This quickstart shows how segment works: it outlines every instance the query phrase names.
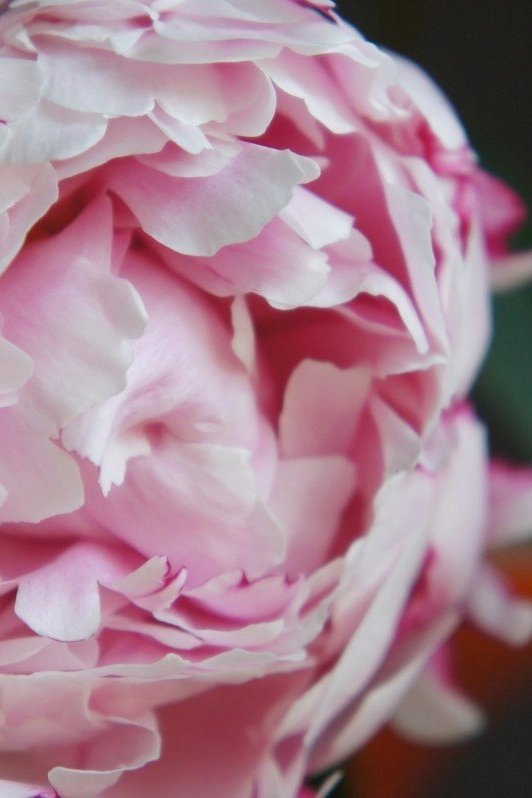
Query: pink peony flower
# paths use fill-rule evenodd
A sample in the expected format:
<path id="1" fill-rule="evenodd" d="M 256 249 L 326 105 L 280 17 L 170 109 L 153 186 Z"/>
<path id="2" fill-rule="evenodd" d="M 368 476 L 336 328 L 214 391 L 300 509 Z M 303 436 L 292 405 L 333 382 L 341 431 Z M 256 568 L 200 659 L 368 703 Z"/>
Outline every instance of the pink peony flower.
<path id="1" fill-rule="evenodd" d="M 154 795 L 285 798 L 310 794 L 304 780 L 337 764 L 393 716 L 404 731 L 426 739 L 447 739 L 476 730 L 480 713 L 451 685 L 442 645 L 465 614 L 508 641 L 523 641 L 532 631 L 531 607 L 513 599 L 483 560 L 486 549 L 514 535 L 530 502 L 530 480 L 489 464 L 484 431 L 465 399 L 485 351 L 489 334 L 489 261 L 506 258 L 506 236 L 522 210 L 514 195 L 480 170 L 453 113 L 439 91 L 414 65 L 381 52 L 335 15 L 332 4 L 275 0 L 114 0 L 13 0 L 0 17 L 2 83 L 0 89 L 2 387 L 0 705 L 3 717 L 0 769 L 1 798 L 137 798 Z"/>

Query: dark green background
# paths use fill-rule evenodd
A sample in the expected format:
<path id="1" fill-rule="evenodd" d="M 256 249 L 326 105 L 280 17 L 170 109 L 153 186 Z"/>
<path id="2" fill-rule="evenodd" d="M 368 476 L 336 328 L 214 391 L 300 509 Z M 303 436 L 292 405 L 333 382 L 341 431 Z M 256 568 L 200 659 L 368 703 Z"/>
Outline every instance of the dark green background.
<path id="1" fill-rule="evenodd" d="M 485 166 L 515 187 L 532 208 L 532 3 L 497 0 L 364 0 L 360 2 L 337 2 L 340 13 L 354 23 L 369 39 L 408 56 L 424 66 L 447 92 L 465 125 L 473 145 Z M 494 337 L 489 355 L 476 386 L 474 397 L 477 409 L 488 426 L 492 451 L 506 457 L 532 463 L 532 287 L 497 297 L 494 302 Z M 532 794 L 532 688 L 530 697 L 523 696 L 523 708 L 508 713 L 507 722 L 499 725 L 477 743 L 467 745 L 452 771 L 443 777 L 439 796 L 411 796 L 415 798 L 520 798 Z M 529 221 L 514 243 L 516 249 L 532 245 L 532 227 Z M 341 785 L 334 793 L 335 798 L 349 798 Z M 359 798 L 395 798 L 391 796 L 365 796 Z"/>

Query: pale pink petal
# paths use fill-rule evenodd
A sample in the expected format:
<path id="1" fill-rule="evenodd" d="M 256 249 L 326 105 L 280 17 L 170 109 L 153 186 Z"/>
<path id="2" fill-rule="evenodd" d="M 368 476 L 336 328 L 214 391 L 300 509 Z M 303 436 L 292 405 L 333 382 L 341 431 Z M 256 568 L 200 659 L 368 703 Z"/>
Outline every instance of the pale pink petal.
<path id="1" fill-rule="evenodd" d="M 96 144 L 104 135 L 106 128 L 106 120 L 100 116 L 86 114 L 66 109 L 43 99 L 27 116 L 13 123 L 10 127 L 11 137 L 4 146 L 1 156 L 6 164 L 41 164 L 58 159 L 70 158 L 83 152 Z"/>
<path id="2" fill-rule="evenodd" d="M 420 355 L 428 354 L 429 344 L 426 333 L 421 320 L 409 296 L 395 280 L 373 263 L 365 261 L 357 264 L 356 272 L 354 268 L 348 278 L 347 286 L 343 285 L 343 289 L 348 288 L 348 299 L 360 294 L 367 294 L 371 296 L 387 298 L 396 308 L 401 321 Z M 352 305 L 353 313 L 357 313 L 357 305 Z"/>
<path id="3" fill-rule="evenodd" d="M 29 675 L 1 674 L 0 679 L 0 690 L 4 720 L 4 745 L 10 749 L 11 755 L 19 749 L 40 748 L 56 746 L 71 746 L 94 734 L 97 721 L 88 710 L 88 701 L 90 694 L 90 684 L 88 679 L 80 680 L 77 671 L 70 675 L 66 672 L 52 673 L 42 672 Z M 22 762 L 22 766 L 31 764 L 31 758 L 26 757 L 26 763 Z M 21 778 L 28 778 L 29 774 L 27 769 Z M 62 707 L 62 713 L 57 712 L 58 705 Z"/>
<path id="4" fill-rule="evenodd" d="M 231 343 L 231 347 L 234 353 L 239 359 L 251 375 L 255 373 L 256 359 L 256 337 L 252 319 L 245 298 L 236 296 L 231 305 L 231 321 L 234 333 Z"/>
<path id="5" fill-rule="evenodd" d="M 271 122 L 276 109 L 277 99 L 275 89 L 261 67 L 254 73 L 248 69 L 246 73 L 237 74 L 233 77 L 230 71 L 225 79 L 229 81 L 229 87 L 235 86 L 238 101 L 233 100 L 231 104 L 231 113 L 226 123 L 221 126 L 223 130 L 241 136 L 255 137 L 264 133 Z"/>
<path id="6" fill-rule="evenodd" d="M 31 358 L 18 348 L 5 339 L 0 336 L 0 407 L 12 405 L 17 401 L 17 389 L 21 387 L 28 379 L 31 375 L 33 368 Z"/>
<path id="7" fill-rule="evenodd" d="M 343 456 L 330 456 L 302 458 L 280 461 L 269 505 L 272 514 L 286 534 L 288 547 L 282 569 L 293 578 L 312 571 L 322 562 L 333 545 L 342 513 L 352 496 L 356 481 L 355 466 Z"/>
<path id="8" fill-rule="evenodd" d="M 420 455 L 422 442 L 420 436 L 410 423 L 406 420 L 387 402 L 382 400 L 378 395 L 371 396 L 370 411 L 377 428 L 385 473 L 390 475 L 411 469 L 417 461 Z"/>
<path id="9" fill-rule="evenodd" d="M 428 199 L 434 211 L 434 222 L 432 231 L 433 245 L 438 254 L 437 265 L 437 278 L 448 339 L 447 344 L 439 334 L 442 352 L 449 359 L 443 391 L 444 404 L 457 395 L 462 397 L 468 391 L 486 349 L 490 330 L 490 322 L 488 310 L 488 288 L 486 276 L 486 254 L 478 230 L 478 214 L 469 208 L 465 211 L 455 200 L 456 189 L 453 185 L 442 186 L 442 182 L 423 160 L 417 159 L 409 163 L 409 171 L 420 193 Z M 475 319 L 475 334 L 465 334 L 471 319 Z M 463 229 L 468 229 L 467 235 L 460 234 Z"/>
<path id="10" fill-rule="evenodd" d="M 313 746 L 328 725 L 348 703 L 357 697 L 382 661 L 393 641 L 396 625 L 416 576 L 427 542 L 427 513 L 431 491 L 430 484 L 421 475 L 411 474 L 397 477 L 387 483 L 379 495 L 375 522 L 370 534 L 353 550 L 345 572 L 345 587 L 349 586 L 337 607 L 339 628 L 355 624 L 344 651 L 330 672 L 315 684 L 310 694 L 295 703 L 285 722 L 286 733 L 302 726 L 307 746 Z M 394 496 L 393 508 L 386 498 Z M 408 536 L 404 533 L 408 525 Z"/>
<path id="11" fill-rule="evenodd" d="M 191 125 L 185 124 L 172 117 L 160 108 L 156 106 L 149 116 L 153 123 L 166 138 L 176 144 L 185 151 L 189 153 L 196 154 L 201 152 L 210 146 L 208 138 L 201 128 Z M 138 151 L 142 152 L 142 148 Z"/>
<path id="12" fill-rule="evenodd" d="M 353 131 L 357 127 L 354 114 L 328 71 L 325 61 L 321 62 L 317 59 L 304 58 L 289 50 L 285 50 L 275 60 L 263 62 L 263 66 L 276 85 L 288 94 L 298 97 L 304 100 L 310 114 L 334 133 L 343 134 Z"/>
<path id="13" fill-rule="evenodd" d="M 305 647 L 319 636 L 326 620 L 334 589 L 334 576 L 339 569 L 327 568 L 316 578 L 288 581 L 285 576 L 264 577 L 250 583 L 242 572 L 227 573 L 191 590 L 184 591 L 181 599 L 170 612 L 156 612 L 157 619 L 180 630 L 186 630 L 196 645 L 214 645 L 220 647 L 275 651 L 279 656 L 305 658 Z M 156 638 L 162 640 L 160 627 L 150 631 Z M 173 637 L 179 649 L 179 636 L 174 633 Z M 167 633 L 168 642 L 172 639 Z"/>
<path id="14" fill-rule="evenodd" d="M 398 79 L 396 64 L 389 55 L 364 39 L 355 29 L 351 28 L 351 41 L 346 45 L 338 47 L 336 52 L 329 53 L 326 58 L 328 70 L 332 74 L 334 82 L 342 92 L 350 105 L 361 115 L 373 121 L 392 121 L 399 123 L 405 116 L 404 109 L 395 100 L 393 91 Z"/>
<path id="15" fill-rule="evenodd" d="M 57 198 L 58 194 L 56 173 L 50 164 L 24 165 L 15 166 L 2 166 L 4 180 L 0 188 L 0 242 L 1 246 L 0 265 L 0 273 L 5 270 L 22 245 L 27 234 L 34 223 L 39 220 Z"/>
<path id="16" fill-rule="evenodd" d="M 311 160 L 287 151 L 279 152 L 248 143 L 236 157 L 219 173 L 204 179 L 172 179 L 139 164 L 132 173 L 127 163 L 117 162 L 109 172 L 109 185 L 134 212 L 145 232 L 161 243 L 181 253 L 193 255 L 212 255 L 224 246 L 248 240 L 257 235 L 276 213 L 288 203 L 292 190 L 296 185 L 315 179 L 318 175 L 318 168 Z"/>
<path id="17" fill-rule="evenodd" d="M 218 296 L 231 296 L 253 292 L 265 297 L 272 306 L 281 309 L 288 309 L 311 303 L 322 291 L 327 282 L 329 271 L 326 254 L 311 247 L 285 223 L 275 217 L 258 235 L 248 242 L 224 246 L 211 258 L 193 258 L 162 252 L 162 257 L 171 268 L 182 274 L 208 292 Z"/>
<path id="18" fill-rule="evenodd" d="M 20 672 L 20 664 L 32 659 L 37 654 L 41 654 L 42 650 L 47 647 L 49 641 L 34 635 L 25 637 L 18 637 L 10 639 L 3 639 L 0 648 L 0 665 L 3 669 L 7 669 L 12 673 Z M 4 636 L 10 633 L 4 631 Z M 42 660 L 38 657 L 39 662 Z"/>
<path id="19" fill-rule="evenodd" d="M 100 256 L 107 247 L 106 255 L 109 263 L 111 242 L 105 203 L 93 208 L 55 239 L 28 247 L 4 277 L 3 305 L 6 315 L 5 332 L 34 359 L 35 371 L 23 399 L 38 418 L 42 414 L 59 426 L 89 407 L 102 396 L 113 394 L 123 387 L 125 371 L 131 360 L 131 350 L 127 340 L 142 333 L 145 321 L 144 313 L 137 295 L 128 283 L 105 273 Z M 90 262 L 97 257 L 96 267 Z"/>
<path id="20" fill-rule="evenodd" d="M 37 103 L 40 98 L 44 81 L 44 76 L 39 64 L 33 61 L 16 58 L 4 57 L 2 59 L 2 73 L 3 79 L 0 88 L 0 118 L 5 122 L 9 122 L 23 116 Z"/>
<path id="21" fill-rule="evenodd" d="M 249 583 L 241 571 L 228 572 L 186 592 L 187 599 L 208 612 L 245 623 L 251 617 L 255 619 L 269 618 L 283 613 L 299 589 L 297 582 L 288 583 L 284 576 L 268 577 Z"/>
<path id="22" fill-rule="evenodd" d="M 378 680 L 361 700 L 351 707 L 352 711 L 343 713 L 326 729 L 323 735 L 314 746 L 312 752 L 312 770 L 317 771 L 325 770 L 333 764 L 344 760 L 352 750 L 361 748 L 376 732 L 394 712 L 397 705 L 414 680 L 419 676 L 420 660 L 428 655 L 424 650 L 422 655 L 409 661 L 408 665 L 389 678 Z"/>
<path id="23" fill-rule="evenodd" d="M 145 114 L 152 109 L 155 101 L 153 79 L 154 72 L 153 66 L 127 60 L 103 49 L 76 48 L 54 41 L 52 45 L 47 43 L 40 47 L 39 62 L 45 71 L 47 79 L 46 96 L 49 101 L 69 109 L 85 113 L 92 113 L 110 116 L 137 116 Z M 162 71 L 158 73 L 163 84 L 169 81 L 169 76 Z M 79 90 L 78 74 L 84 74 L 83 92 Z"/>
<path id="24" fill-rule="evenodd" d="M 182 18 L 178 20 L 158 21 L 154 24 L 154 30 L 146 33 L 131 52 L 132 56 L 144 62 L 156 62 L 164 64 L 173 64 L 177 62 L 187 64 L 236 63 L 255 58 L 266 58 L 276 56 L 281 49 L 281 45 L 267 40 L 257 40 L 259 36 L 250 37 L 246 42 L 231 40 L 226 35 L 219 41 L 212 41 L 212 31 L 198 29 L 194 24 L 187 24 L 189 21 Z M 179 53 L 176 49 L 176 40 L 179 41 Z"/>
<path id="25" fill-rule="evenodd" d="M 167 431 L 149 458 L 139 456 L 129 462 L 127 480 L 119 487 L 114 487 L 106 498 L 98 494 L 99 487 L 85 484 L 90 496 L 91 513 L 119 538 L 127 542 L 147 557 L 165 554 L 176 568 L 186 563 L 191 585 L 203 581 L 221 570 L 230 570 L 240 566 L 267 569 L 272 562 L 277 562 L 277 541 L 266 538 L 251 526 L 253 511 L 257 500 L 256 485 L 249 453 L 243 449 L 206 443 L 190 443 L 177 440 Z M 153 530 L 153 535 L 146 536 L 146 525 Z"/>
<path id="26" fill-rule="evenodd" d="M 0 510 L 0 517 L 3 522 L 20 521 L 38 522 L 45 518 L 76 509 L 83 503 L 83 487 L 77 466 L 70 456 L 48 437 L 55 434 L 53 429 L 37 420 L 24 408 L 16 405 L 4 409 L 0 437 L 2 445 L 2 456 L 0 460 L 0 484 L 7 490 L 7 496 Z"/>
<path id="27" fill-rule="evenodd" d="M 173 177 L 187 177 L 191 178 L 212 176 L 219 172 L 230 163 L 233 158 L 241 152 L 242 146 L 240 142 L 220 140 L 212 137 L 205 140 L 204 145 L 198 153 L 186 150 L 168 143 L 161 151 L 151 155 L 137 156 L 139 162 L 151 168 Z"/>
<path id="28" fill-rule="evenodd" d="M 305 360 L 292 373 L 285 391 L 283 407 L 279 422 L 281 450 L 284 457 L 295 457 L 340 454 L 350 453 L 363 406 L 367 399 L 371 384 L 371 372 L 363 366 L 342 370 L 330 363 Z"/>
<path id="29" fill-rule="evenodd" d="M 431 745 L 453 742 L 465 739 L 481 732 L 484 726 L 484 716 L 480 709 L 469 699 L 441 677 L 434 669 L 428 668 L 423 674 L 419 675 L 416 682 L 403 700 L 393 719 L 395 729 L 408 738 Z"/>
<path id="30" fill-rule="evenodd" d="M 144 312 L 137 295 L 129 284 L 105 272 L 104 258 L 110 259 L 109 209 L 104 202 L 93 209 L 54 240 L 29 246 L 3 277 L 2 307 L 6 317 L 5 334 L 32 358 L 35 371 L 22 390 L 18 404 L 10 410 L 13 420 L 4 433 L 12 462 L 10 481 L 13 494 L 4 507 L 4 520 L 39 520 L 51 512 L 64 512 L 74 509 L 81 501 L 80 485 L 75 464 L 50 440 L 58 437 L 61 426 L 100 399 L 119 391 L 125 383 L 125 372 L 132 358 L 128 339 L 140 334 L 144 325 Z M 25 471 L 29 472 L 27 480 L 19 478 Z M 13 435 L 17 429 L 18 444 L 14 443 Z M 94 268 L 90 262 L 94 257 L 98 265 Z"/>
<path id="31" fill-rule="evenodd" d="M 520 599 L 514 595 L 502 576 L 488 565 L 484 565 L 475 582 L 468 604 L 468 615 L 481 629 L 511 645 L 522 645 L 530 640 L 532 636 L 532 602 Z"/>
<path id="32" fill-rule="evenodd" d="M 252 63 L 237 64 L 201 64 L 182 66 L 171 70 L 171 79 L 165 84 L 161 74 L 161 66 L 157 64 L 154 72 L 158 102 L 163 111 L 183 123 L 197 126 L 210 122 L 218 123 L 223 130 L 241 136 L 257 136 L 264 132 L 272 118 L 275 108 L 275 96 L 269 81 L 262 71 Z M 141 68 L 146 69 L 145 63 L 140 62 Z"/>
<path id="33" fill-rule="evenodd" d="M 467 336 L 462 335 L 458 342 L 453 340 L 458 324 L 450 334 L 453 354 L 451 365 L 452 373 L 455 383 L 455 391 L 458 396 L 463 396 L 470 390 L 477 373 L 479 365 L 486 353 L 491 332 L 491 321 L 489 299 L 489 276 L 487 272 L 485 246 L 478 229 L 474 228 L 469 238 L 464 260 L 464 267 L 456 277 L 457 294 L 453 299 L 463 307 L 462 319 L 473 318 L 475 322 L 475 333 Z M 452 329 L 452 322 L 448 325 Z"/>
<path id="34" fill-rule="evenodd" d="M 496 548 L 528 540 L 532 534 L 532 469 L 524 466 L 520 467 L 501 462 L 496 460 L 490 467 L 490 482 L 491 500 L 490 527 L 491 545 Z"/>
<path id="35" fill-rule="evenodd" d="M 159 152 L 167 142 L 167 138 L 155 123 L 144 117 L 136 119 L 126 119 L 118 118 L 109 120 L 103 137 L 95 144 L 74 157 L 64 159 L 56 164 L 56 170 L 61 179 L 82 173 L 106 163 L 113 158 L 149 153 Z"/>
<path id="36" fill-rule="evenodd" d="M 0 780 L 0 798 L 58 798 L 57 793 L 48 787 L 44 786 L 30 785 L 12 781 Z"/>
<path id="37" fill-rule="evenodd" d="M 145 25 L 150 23 L 156 16 L 149 8 L 141 7 L 132 0 L 117 0 L 110 6 L 99 7 L 97 3 L 80 0 L 57 0 L 52 4 L 61 8 L 61 17 L 70 24 L 63 26 L 58 26 L 54 17 L 50 18 L 45 14 L 32 15 L 27 22 L 27 31 L 31 36 L 40 35 L 55 39 L 76 42 L 90 41 L 100 44 L 105 48 L 117 46 L 117 52 L 127 48 L 125 44 L 135 42 L 139 36 L 139 31 L 131 23 L 135 20 L 142 33 Z M 36 0 L 36 8 L 46 8 L 50 5 L 48 0 Z M 12 7 L 24 9 L 25 1 L 14 0 Z"/>
<path id="38" fill-rule="evenodd" d="M 329 201 L 342 207 L 355 217 L 358 230 L 368 239 L 373 251 L 373 260 L 389 279 L 394 278 L 402 286 L 423 322 L 425 334 L 429 333 L 437 350 L 446 352 L 447 337 L 435 273 L 435 255 L 432 244 L 432 209 L 426 199 L 411 190 L 401 163 L 388 158 L 386 149 L 381 144 L 354 134 L 331 142 L 330 166 L 324 170 L 318 184 Z M 351 163 L 348 181 L 342 168 L 347 158 Z M 352 185 L 360 181 L 364 186 L 364 192 L 353 192 Z"/>
<path id="39" fill-rule="evenodd" d="M 229 129 L 240 135 L 256 136 L 263 132 L 272 117 L 274 109 L 274 97 L 266 77 L 253 63 L 237 64 L 204 64 L 172 66 L 125 59 L 111 52 L 86 48 L 77 49 L 54 42 L 52 47 L 41 47 L 39 62 L 47 75 L 46 97 L 52 102 L 76 111 L 103 114 L 110 117 L 135 117 L 151 112 L 156 102 L 167 114 L 183 123 L 196 126 L 211 122 L 225 122 L 229 119 Z M 80 93 L 76 75 L 85 74 L 84 91 Z"/>
<path id="40" fill-rule="evenodd" d="M 475 193 L 475 200 L 480 212 L 480 217 L 489 255 L 494 259 L 508 255 L 508 243 L 511 236 L 519 230 L 527 216 L 527 208 L 522 198 L 512 189 L 500 179 L 479 168 L 476 164 L 471 171 L 470 180 Z"/>
<path id="41" fill-rule="evenodd" d="M 163 755 L 158 762 L 134 774 L 124 776 L 108 794 L 109 798 L 143 798 L 147 791 L 164 794 L 170 783 L 175 793 L 190 798 L 201 798 L 219 793 L 222 785 L 226 795 L 232 798 L 248 798 L 252 793 L 257 771 L 268 748 L 270 731 L 276 724 L 278 715 L 298 690 L 302 677 L 284 679 L 282 683 L 274 680 L 256 681 L 236 687 L 221 687 L 181 703 L 177 712 L 174 706 L 160 711 L 161 732 L 166 744 Z M 253 734 L 248 733 L 257 717 L 261 717 L 261 727 Z M 209 767 L 205 768 L 204 751 L 209 749 Z M 240 756 L 234 757 L 235 745 Z"/>
<path id="42" fill-rule="evenodd" d="M 394 53 L 393 59 L 397 67 L 401 85 L 404 87 L 415 104 L 416 109 L 428 120 L 433 130 L 444 146 L 450 150 L 458 149 L 467 143 L 466 133 L 448 99 L 433 80 L 414 63 Z"/>
<path id="43" fill-rule="evenodd" d="M 112 484 L 121 484 L 124 480 L 126 465 L 130 458 L 148 454 L 159 437 L 175 438 L 175 444 L 201 441 L 253 449 L 258 443 L 258 415 L 251 385 L 243 367 L 231 350 L 231 331 L 215 313 L 204 296 L 176 276 L 162 269 L 154 258 L 131 252 L 124 261 L 123 272 L 141 293 L 149 316 L 145 332 L 134 345 L 135 359 L 128 372 L 126 389 L 110 400 L 100 404 L 62 431 L 65 444 L 101 467 L 101 484 L 107 494 Z M 242 460 L 244 453 L 228 453 L 229 460 Z M 160 346 L 161 337 L 166 343 L 165 347 Z"/>
<path id="44" fill-rule="evenodd" d="M 20 578 L 14 612 L 37 634 L 63 641 L 82 640 L 97 632 L 100 625 L 100 609 L 99 582 L 114 581 L 126 574 L 128 556 L 91 544 L 75 544 L 50 562 Z"/>
<path id="45" fill-rule="evenodd" d="M 50 783 L 56 788 L 61 798 L 97 798 L 105 790 L 116 784 L 124 772 L 138 769 L 159 758 L 161 750 L 161 744 L 157 721 L 154 716 L 148 715 L 133 722 L 123 721 L 115 724 L 82 747 L 83 769 L 74 764 L 80 757 L 72 756 L 73 763 L 70 767 L 60 766 L 53 767 L 48 774 Z"/>
<path id="46" fill-rule="evenodd" d="M 486 465 L 486 431 L 467 409 L 461 409 L 450 421 L 450 431 L 454 438 L 454 448 L 447 467 L 435 476 L 438 486 L 433 510 L 434 516 L 430 539 L 436 550 L 436 583 L 446 596 L 450 604 L 463 602 L 474 584 L 486 538 L 488 523 L 488 477 Z"/>
<path id="47" fill-rule="evenodd" d="M 301 187 L 295 187 L 290 201 L 278 215 L 314 249 L 319 249 L 350 237 L 354 221 L 352 217 L 340 209 L 325 201 L 308 189 Z M 365 255 L 369 257 L 371 253 L 369 246 L 366 241 Z"/>
<path id="48" fill-rule="evenodd" d="M 170 565 L 166 557 L 153 557 L 137 569 L 117 581 L 103 583 L 107 588 L 122 594 L 138 607 L 154 612 L 166 609 L 173 604 L 182 591 L 186 583 L 187 575 L 186 569 L 181 569 L 172 575 Z"/>
<path id="49" fill-rule="evenodd" d="M 408 272 L 408 278 L 411 283 L 412 294 L 427 327 L 438 342 L 445 345 L 446 338 L 434 270 L 435 260 L 431 238 L 432 216 L 431 209 L 427 201 L 415 193 L 397 186 L 387 185 L 386 190 L 386 197 L 388 208 L 399 236 L 399 244 Z"/>
<path id="50" fill-rule="evenodd" d="M 198 4 L 180 4 L 180 15 L 167 15 L 154 23 L 154 34 L 145 36 L 131 52 L 134 57 L 162 62 L 204 63 L 254 60 L 277 55 L 284 45 L 308 54 L 321 53 L 351 40 L 353 36 L 352 31 L 335 25 L 324 25 L 317 15 L 297 3 L 288 4 L 280 0 L 270 0 L 267 6 L 254 7 L 251 12 L 247 4 L 234 2 L 210 1 L 199 9 Z M 209 22 L 210 15 L 221 18 L 225 24 L 218 26 L 215 32 Z M 243 24 L 246 30 L 244 36 L 242 30 Z"/>

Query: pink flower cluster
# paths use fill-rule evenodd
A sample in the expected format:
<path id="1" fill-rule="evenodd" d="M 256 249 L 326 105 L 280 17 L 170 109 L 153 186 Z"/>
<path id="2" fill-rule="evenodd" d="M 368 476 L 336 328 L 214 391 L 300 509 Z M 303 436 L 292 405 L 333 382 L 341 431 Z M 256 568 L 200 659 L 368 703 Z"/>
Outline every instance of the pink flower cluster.
<path id="1" fill-rule="evenodd" d="M 488 272 L 522 210 L 512 193 L 479 170 L 459 123 L 438 90 L 414 65 L 381 52 L 335 15 L 331 4 L 277 0 L 13 0 L 0 14 L 0 288 L 2 383 L 1 428 L 0 797 L 135 798 L 154 796 L 281 798 L 306 794 L 305 779 L 340 762 L 392 716 L 401 729 L 425 739 L 446 739 L 478 728 L 479 712 L 452 687 L 441 646 L 464 615 L 507 640 L 519 642 L 532 632 L 531 609 L 512 599 L 483 560 L 486 549 L 519 534 L 530 519 L 530 479 L 488 464 L 484 431 L 465 400 L 489 337 Z"/>

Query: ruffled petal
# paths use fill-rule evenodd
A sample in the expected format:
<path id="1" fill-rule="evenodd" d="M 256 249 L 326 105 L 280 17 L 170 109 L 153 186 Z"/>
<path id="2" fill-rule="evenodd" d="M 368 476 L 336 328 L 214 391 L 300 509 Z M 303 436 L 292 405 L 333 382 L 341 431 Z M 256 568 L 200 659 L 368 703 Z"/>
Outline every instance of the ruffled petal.
<path id="1" fill-rule="evenodd" d="M 439 675 L 436 670 L 429 668 L 423 674 L 419 675 L 417 681 L 403 700 L 394 717 L 393 725 L 400 733 L 408 738 L 431 745 L 442 744 L 464 740 L 481 732 L 485 724 L 483 713 L 475 704 Z"/>
<path id="2" fill-rule="evenodd" d="M 117 162 L 109 171 L 109 187 L 118 194 L 135 214 L 144 230 L 157 241 L 178 252 L 198 256 L 211 256 L 224 246 L 248 240 L 259 234 L 263 227 L 288 203 L 294 186 L 315 179 L 319 173 L 318 166 L 311 160 L 287 151 L 279 152 L 253 144 L 245 144 L 228 165 L 217 174 L 201 179 L 190 178 L 186 179 L 171 178 L 140 164 L 132 170 L 128 162 Z"/>
<path id="3" fill-rule="evenodd" d="M 114 581 L 127 573 L 131 556 L 125 556 L 123 552 L 116 553 L 93 544 L 78 543 L 67 549 L 57 557 L 20 578 L 15 605 L 15 613 L 36 633 L 56 640 L 69 641 L 83 640 L 96 633 L 100 626 L 100 609 L 99 582 Z"/>
<path id="4" fill-rule="evenodd" d="M 73 225 L 51 241 L 30 245 L 4 276 L 1 306 L 6 316 L 5 331 L 9 339 L 33 359 L 34 372 L 21 391 L 17 405 L 9 409 L 12 419 L 11 426 L 4 428 L 5 449 L 10 452 L 11 465 L 4 459 L 2 480 L 8 478 L 12 496 L 3 507 L 3 520 L 39 520 L 49 514 L 74 510 L 83 500 L 76 464 L 49 439 L 56 439 L 63 425 L 102 398 L 121 390 L 132 354 L 128 340 L 142 333 L 145 321 L 144 311 L 137 295 L 129 284 L 105 272 L 105 256 L 110 266 L 110 249 L 109 206 L 104 202 L 90 210 Z"/>
<path id="5" fill-rule="evenodd" d="M 57 176 L 51 164 L 25 165 L 15 166 L 3 166 L 2 170 L 5 180 L 0 188 L 0 274 L 7 268 L 20 249 L 28 232 L 35 222 L 43 216 L 58 196 Z"/>

